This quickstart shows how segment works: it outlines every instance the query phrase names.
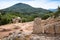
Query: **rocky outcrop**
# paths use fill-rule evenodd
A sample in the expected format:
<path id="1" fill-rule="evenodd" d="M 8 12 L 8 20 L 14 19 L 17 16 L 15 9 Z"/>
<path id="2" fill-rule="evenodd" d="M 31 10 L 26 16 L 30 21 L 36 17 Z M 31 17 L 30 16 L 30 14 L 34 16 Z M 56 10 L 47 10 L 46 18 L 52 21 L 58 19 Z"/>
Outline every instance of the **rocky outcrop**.
<path id="1" fill-rule="evenodd" d="M 60 22 L 56 23 L 55 22 L 54 28 L 55 26 L 55 33 L 58 33 L 59 35 L 60 31 Z"/>
<path id="2" fill-rule="evenodd" d="M 36 18 L 34 21 L 33 29 L 33 33 L 42 33 L 41 21 L 41 19 L 40 18 Z"/>
<path id="3" fill-rule="evenodd" d="M 55 29 L 54 24 L 48 24 L 47 26 L 46 24 L 44 31 L 45 33 L 54 34 L 55 33 Z"/>
<path id="4" fill-rule="evenodd" d="M 10 35 L 9 37 L 6 37 L 0 40 L 60 40 L 60 37 L 59 36 L 55 37 L 51 36 L 51 37 L 43 35 L 44 34 L 40 35 L 35 34 L 27 35 L 26 36 L 22 34 L 17 34 L 16 36 L 16 32 L 14 35 Z"/>
<path id="5" fill-rule="evenodd" d="M 21 21 L 23 20 L 19 17 L 14 17 L 13 19 L 12 17 L 12 22 L 15 23 L 23 22 Z"/>
<path id="6" fill-rule="evenodd" d="M 60 33 L 59 29 L 60 31 L 60 22 L 59 18 L 57 18 L 49 17 L 48 19 L 44 20 L 40 19 L 42 18 L 37 18 L 34 20 L 33 33 L 37 33 L 35 34 L 40 33 L 47 33 L 51 34 Z"/>
<path id="7" fill-rule="evenodd" d="M 29 26 L 31 24 L 29 23 L 29 25 L 27 24 L 27 26 L 29 26 L 29 27 L 27 27 L 25 26 L 26 24 L 24 26 L 23 25 L 21 29 L 24 29 L 24 30 L 16 30 L 16 29 L 19 29 L 18 25 L 15 25 L 16 27 L 12 28 L 15 29 L 16 31 L 13 32 L 8 34 L 7 36 L 5 36 L 3 38 L 1 38 L 1 40 L 60 40 L 60 35 L 58 35 L 58 34 L 60 34 L 60 21 L 59 18 L 55 19 L 55 18 L 48 18 L 49 19 L 43 20 L 41 18 L 35 18 L 34 23 L 32 23 L 33 24 L 33 29 L 32 28 L 30 28 L 31 26 Z M 8 29 L 4 29 L 4 31 L 6 31 L 7 32 Z M 32 30 L 33 30 L 33 33 L 35 33 L 35 34 L 32 34 Z M 57 36 L 54 36 L 55 34 L 57 34 Z M 2 31 L 2 28 L 0 28 L 1 31 Z M 24 27 L 26 27 L 25 29 Z M 51 34 L 53 34 L 52 36 Z M 10 30 L 9 30 L 10 31 Z M 30 30 L 31 30 L 31 31 Z"/>

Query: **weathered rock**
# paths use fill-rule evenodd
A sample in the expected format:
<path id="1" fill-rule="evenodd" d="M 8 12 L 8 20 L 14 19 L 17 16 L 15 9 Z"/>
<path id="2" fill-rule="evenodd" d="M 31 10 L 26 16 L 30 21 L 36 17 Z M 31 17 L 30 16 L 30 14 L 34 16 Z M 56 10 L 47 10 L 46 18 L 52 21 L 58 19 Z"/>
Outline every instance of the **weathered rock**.
<path id="1" fill-rule="evenodd" d="M 39 18 L 35 18 L 33 28 L 33 33 L 41 33 L 42 32 L 41 29 L 41 19 Z"/>
<path id="2" fill-rule="evenodd" d="M 54 25 L 55 29 L 55 32 L 59 34 L 60 32 L 60 22 L 59 22 Z"/>
<path id="3" fill-rule="evenodd" d="M 17 23 L 22 22 L 22 19 L 19 17 L 15 17 L 17 18 L 13 18 L 12 21 L 13 23 Z"/>
<path id="4" fill-rule="evenodd" d="M 45 30 L 46 33 L 54 34 L 55 33 L 60 33 L 60 22 L 55 22 L 57 23 L 54 23 L 46 25 Z"/>
<path id="5" fill-rule="evenodd" d="M 51 34 L 60 33 L 60 20 L 58 19 L 56 19 L 52 17 L 51 19 L 51 17 L 46 20 L 41 20 L 41 18 L 37 18 L 34 20 L 33 33 L 47 33 Z"/>
<path id="6" fill-rule="evenodd" d="M 44 33 L 44 28 L 45 27 L 41 26 L 41 19 L 40 18 L 36 18 L 34 21 L 33 29 L 33 33 Z"/>
<path id="7" fill-rule="evenodd" d="M 46 23 L 49 24 L 53 23 L 57 20 L 55 20 L 54 17 L 50 17 L 44 21 L 48 22 Z"/>
<path id="8" fill-rule="evenodd" d="M 47 26 L 46 24 L 44 31 L 45 33 L 54 34 L 55 32 L 54 28 L 55 28 L 53 24 L 48 24 Z"/>

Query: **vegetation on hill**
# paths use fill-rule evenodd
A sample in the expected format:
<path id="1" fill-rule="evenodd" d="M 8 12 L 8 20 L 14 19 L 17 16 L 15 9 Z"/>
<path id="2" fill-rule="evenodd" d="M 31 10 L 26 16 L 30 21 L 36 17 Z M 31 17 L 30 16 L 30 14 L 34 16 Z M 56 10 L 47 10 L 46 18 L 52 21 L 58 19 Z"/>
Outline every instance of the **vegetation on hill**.
<path id="1" fill-rule="evenodd" d="M 39 17 L 43 17 L 41 18 L 45 17 L 42 15 L 47 15 L 45 14 L 33 13 L 25 13 L 13 12 L 4 12 L 6 13 L 1 13 L 0 16 L 0 25 L 11 23 L 13 21 L 11 21 L 13 17 L 21 17 L 23 22 L 33 21 L 35 19 L 33 18 Z"/>
<path id="2" fill-rule="evenodd" d="M 51 11 L 41 8 L 35 8 L 27 4 L 21 3 L 17 3 L 19 4 L 16 4 L 12 6 L 2 10 L 5 11 L 10 11 L 15 12 L 26 13 L 36 12 L 39 13 L 47 13 Z"/>
<path id="3" fill-rule="evenodd" d="M 55 18 L 56 17 L 60 16 L 60 8 L 59 6 L 57 10 L 54 14 Z"/>
<path id="4" fill-rule="evenodd" d="M 35 19 L 33 18 L 39 17 L 43 19 L 47 19 L 47 18 L 52 16 L 55 15 L 56 16 L 57 15 L 57 17 L 60 13 L 60 8 L 58 6 L 58 11 L 54 13 L 53 13 L 50 11 L 45 9 L 39 8 L 34 8 L 26 4 L 19 3 L 19 4 L 14 5 L 11 7 L 1 10 L 0 11 L 0 25 L 2 25 L 7 24 L 13 22 L 11 21 L 13 17 L 21 17 L 22 18 L 22 22 L 34 21 L 33 20 Z M 58 13 L 59 14 L 57 14 L 57 13 Z"/>

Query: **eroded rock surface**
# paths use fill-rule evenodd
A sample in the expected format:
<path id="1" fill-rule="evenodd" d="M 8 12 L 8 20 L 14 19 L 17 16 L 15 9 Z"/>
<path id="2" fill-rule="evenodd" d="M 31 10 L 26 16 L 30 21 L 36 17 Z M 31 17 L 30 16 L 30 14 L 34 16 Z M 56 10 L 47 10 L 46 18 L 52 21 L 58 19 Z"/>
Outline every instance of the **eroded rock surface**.
<path id="1" fill-rule="evenodd" d="M 21 23 L 13 24 L 2 26 L 0 28 L 0 36 L 1 40 L 60 40 L 60 18 L 51 18 L 51 17 L 45 20 L 40 19 L 42 18 L 37 18 L 32 22 Z M 4 30 L 4 31 L 1 30 L 5 29 Z M 7 30 L 8 30 L 8 31 L 7 32 Z M 33 33 L 33 34 L 32 35 L 32 33 Z"/>
<path id="2" fill-rule="evenodd" d="M 51 34 L 60 33 L 59 29 L 60 31 L 60 22 L 59 18 L 57 18 L 49 17 L 48 19 L 44 20 L 43 20 L 40 18 L 36 18 L 34 21 L 33 29 L 33 33 L 37 33 L 35 34 L 40 33 L 50 33 Z"/>

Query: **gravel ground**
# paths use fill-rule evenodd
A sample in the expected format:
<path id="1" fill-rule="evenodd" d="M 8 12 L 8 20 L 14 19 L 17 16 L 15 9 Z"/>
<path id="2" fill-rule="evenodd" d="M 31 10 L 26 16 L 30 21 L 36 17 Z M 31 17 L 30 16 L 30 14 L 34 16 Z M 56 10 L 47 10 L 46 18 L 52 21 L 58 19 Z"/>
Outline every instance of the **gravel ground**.
<path id="1" fill-rule="evenodd" d="M 3 40 L 60 40 L 60 35 L 53 35 L 41 34 L 34 34 L 26 35 L 28 34 L 24 35 L 26 34 L 16 33 L 16 32 L 11 35 L 2 39 Z"/>
<path id="2" fill-rule="evenodd" d="M 56 35 L 58 36 L 52 35 L 54 36 L 50 35 L 51 36 L 47 35 L 43 35 L 39 34 L 40 35 L 37 34 L 33 34 L 31 38 L 33 39 L 31 40 L 60 40 L 60 36 Z"/>

